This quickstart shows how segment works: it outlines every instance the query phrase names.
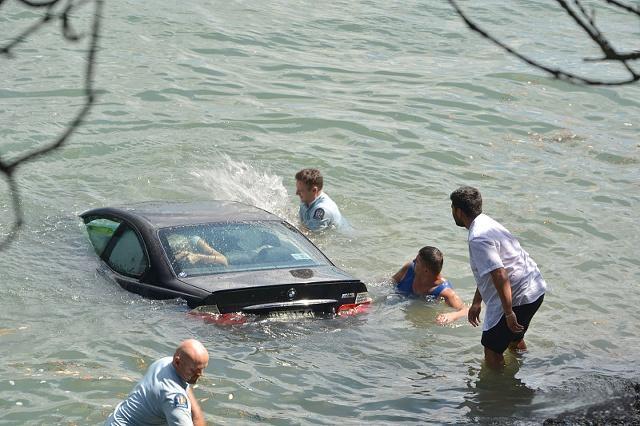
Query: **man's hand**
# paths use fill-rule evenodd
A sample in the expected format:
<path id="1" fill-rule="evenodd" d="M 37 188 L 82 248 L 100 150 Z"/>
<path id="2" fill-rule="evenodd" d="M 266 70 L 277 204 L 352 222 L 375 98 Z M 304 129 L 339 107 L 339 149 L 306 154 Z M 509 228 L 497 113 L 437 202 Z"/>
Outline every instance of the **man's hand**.
<path id="1" fill-rule="evenodd" d="M 436 318 L 436 323 L 440 325 L 446 325 L 452 322 L 451 315 L 448 314 L 450 313 L 447 313 L 443 314 L 439 314 Z"/>
<path id="2" fill-rule="evenodd" d="M 199 262 L 202 258 L 202 255 L 200 255 L 196 253 L 185 253 L 182 258 L 182 261 L 185 261 L 192 265 L 194 265 Z"/>
<path id="3" fill-rule="evenodd" d="M 195 259 L 194 259 L 193 255 L 194 254 L 187 251 L 181 251 L 175 254 L 175 259 L 180 262 L 184 262 L 188 263 L 193 264 Z"/>
<path id="4" fill-rule="evenodd" d="M 468 321 L 469 321 L 471 325 L 475 327 L 480 325 L 480 318 L 479 318 L 481 310 L 481 304 L 479 303 L 473 303 L 470 307 L 468 313 Z"/>
<path id="5" fill-rule="evenodd" d="M 516 315 L 512 310 L 509 314 L 505 314 L 505 317 L 508 328 L 515 334 L 520 333 L 524 330 L 524 327 L 518 323 Z"/>
<path id="6" fill-rule="evenodd" d="M 206 426 L 206 422 L 203 411 L 199 404 L 197 399 L 193 391 L 192 387 L 187 388 L 187 395 L 190 401 L 192 418 L 193 424 L 195 426 Z"/>

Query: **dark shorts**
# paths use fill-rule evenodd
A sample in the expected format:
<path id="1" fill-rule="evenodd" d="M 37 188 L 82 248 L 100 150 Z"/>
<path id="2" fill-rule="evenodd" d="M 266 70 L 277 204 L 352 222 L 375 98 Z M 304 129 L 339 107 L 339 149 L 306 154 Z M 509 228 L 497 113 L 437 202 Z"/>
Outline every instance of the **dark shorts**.
<path id="1" fill-rule="evenodd" d="M 513 307 L 513 311 L 516 315 L 518 323 L 524 327 L 523 331 L 517 334 L 512 332 L 507 325 L 505 316 L 503 315 L 498 323 L 490 329 L 482 333 L 482 338 L 481 342 L 483 346 L 497 353 L 503 353 L 507 348 L 511 342 L 518 341 L 524 338 L 524 336 L 533 317 L 542 303 L 544 298 L 544 294 L 534 302 L 527 304 Z"/>

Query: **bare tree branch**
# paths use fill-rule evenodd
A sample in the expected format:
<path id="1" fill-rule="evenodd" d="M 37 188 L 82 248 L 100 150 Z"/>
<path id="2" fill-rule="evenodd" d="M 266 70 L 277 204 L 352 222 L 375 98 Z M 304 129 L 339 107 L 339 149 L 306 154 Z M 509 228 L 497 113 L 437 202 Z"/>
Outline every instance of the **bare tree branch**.
<path id="1" fill-rule="evenodd" d="M 640 58 L 640 52 L 620 53 L 615 50 L 609 41 L 596 26 L 595 19 L 587 13 L 579 0 L 574 0 L 577 11 L 572 8 L 565 0 L 555 0 L 581 29 L 598 45 L 604 56 L 597 59 L 592 59 L 585 58 L 585 61 L 617 61 L 629 74 L 628 79 L 616 80 L 606 80 L 590 78 L 557 68 L 549 67 L 514 49 L 486 31 L 470 18 L 459 6 L 456 0 L 448 0 L 452 7 L 470 29 L 498 46 L 511 55 L 532 66 L 552 75 L 554 78 L 576 84 L 616 86 L 630 84 L 640 80 L 640 74 L 632 68 L 628 62 Z M 637 15 L 638 11 L 615 0 L 603 0 Z"/>
<path id="2" fill-rule="evenodd" d="M 618 55 L 612 47 L 609 42 L 598 29 L 592 18 L 587 15 L 579 0 L 573 0 L 581 14 L 587 18 L 587 22 L 584 21 L 568 4 L 565 0 L 556 0 L 556 1 L 576 23 L 579 26 L 583 29 L 596 44 L 600 47 L 601 51 L 605 54 L 605 58 L 612 58 Z"/>
<path id="3" fill-rule="evenodd" d="M 42 18 L 29 27 L 19 35 L 14 38 L 10 43 L 0 49 L 0 53 L 10 57 L 12 56 L 12 49 L 17 45 L 21 43 L 27 39 L 30 35 L 34 33 L 41 28 L 47 23 L 50 22 L 53 17 L 51 13 L 51 7 Z"/>
<path id="4" fill-rule="evenodd" d="M 18 0 L 19 2 L 24 4 L 30 7 L 36 8 L 41 7 L 49 7 L 55 5 L 60 0 L 53 0 L 41 2 L 36 2 L 28 0 Z"/>
<path id="5" fill-rule="evenodd" d="M 627 11 L 628 12 L 636 14 L 640 17 L 640 6 L 634 7 L 628 5 L 616 0 L 603 0 L 607 3 Z"/>
<path id="6" fill-rule="evenodd" d="M 81 38 L 71 29 L 70 14 L 76 9 L 93 0 L 81 0 L 76 3 L 70 2 L 61 13 L 57 14 L 52 13 L 53 8 L 62 0 L 53 0 L 45 6 L 37 6 L 40 7 L 48 7 L 44 16 L 17 36 L 8 44 L 0 49 L 0 53 L 11 57 L 12 53 L 11 50 L 16 46 L 24 41 L 30 36 L 46 24 L 60 20 L 62 24 L 62 33 L 65 38 L 70 41 L 77 41 Z M 4 0 L 0 0 L 1 5 Z"/>
<path id="7" fill-rule="evenodd" d="M 12 206 L 15 217 L 8 234 L 0 243 L 0 251 L 6 247 L 16 238 L 17 234 L 23 223 L 23 216 L 22 209 L 20 205 L 20 199 L 18 187 L 14 178 L 10 173 L 5 173 L 12 199 Z"/>
<path id="8" fill-rule="evenodd" d="M 70 27 L 70 14 L 78 7 L 90 2 L 95 4 L 88 49 L 86 65 L 84 75 L 84 91 L 85 103 L 64 131 L 50 144 L 22 155 L 12 161 L 8 162 L 0 158 L 0 172 L 6 176 L 12 196 L 12 201 L 15 218 L 7 236 L 0 243 L 0 251 L 8 246 L 16 237 L 24 221 L 18 187 L 15 177 L 15 171 L 21 165 L 45 155 L 63 146 L 77 129 L 84 121 L 91 109 L 95 101 L 95 93 L 93 85 L 96 57 L 100 32 L 100 25 L 104 0 L 82 0 L 75 3 L 69 2 L 62 12 L 58 14 L 52 14 L 52 9 L 61 0 L 53 0 L 48 2 L 38 3 L 25 0 L 18 1 L 30 7 L 47 7 L 44 17 L 15 38 L 6 46 L 0 49 L 0 53 L 10 57 L 13 48 L 47 23 L 60 20 L 62 27 L 62 34 L 65 39 L 74 42 L 82 39 Z"/>

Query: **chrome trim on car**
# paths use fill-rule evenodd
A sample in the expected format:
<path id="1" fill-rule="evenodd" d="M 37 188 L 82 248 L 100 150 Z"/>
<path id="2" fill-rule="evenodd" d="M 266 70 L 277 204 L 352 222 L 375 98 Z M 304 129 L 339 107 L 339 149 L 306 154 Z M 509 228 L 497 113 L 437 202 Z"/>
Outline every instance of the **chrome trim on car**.
<path id="1" fill-rule="evenodd" d="M 333 299 L 308 299 L 304 300 L 301 300 L 285 302 L 279 302 L 269 303 L 247 306 L 241 309 L 244 311 L 248 311 L 269 309 L 276 308 L 302 308 L 316 305 L 320 305 L 333 303 L 337 303 L 337 300 Z"/>

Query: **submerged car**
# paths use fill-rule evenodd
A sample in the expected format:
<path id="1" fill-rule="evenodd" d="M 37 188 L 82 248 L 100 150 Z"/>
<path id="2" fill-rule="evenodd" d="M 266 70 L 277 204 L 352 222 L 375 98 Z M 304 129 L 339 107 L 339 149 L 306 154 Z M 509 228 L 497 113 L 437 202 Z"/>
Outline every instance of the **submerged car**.
<path id="1" fill-rule="evenodd" d="M 90 240 L 101 261 L 100 271 L 111 278 L 126 290 L 154 299 L 184 299 L 190 307 L 215 315 L 251 314 L 276 316 L 291 313 L 307 316 L 357 311 L 371 302 L 365 284 L 338 268 L 308 239 L 293 226 L 274 214 L 244 203 L 228 201 L 208 201 L 187 203 L 157 202 L 140 204 L 128 207 L 108 207 L 92 209 L 81 214 Z"/>

